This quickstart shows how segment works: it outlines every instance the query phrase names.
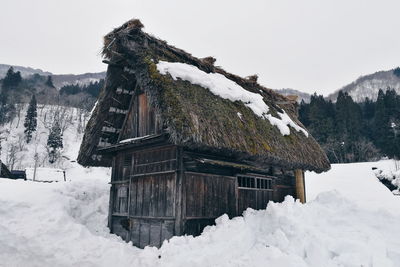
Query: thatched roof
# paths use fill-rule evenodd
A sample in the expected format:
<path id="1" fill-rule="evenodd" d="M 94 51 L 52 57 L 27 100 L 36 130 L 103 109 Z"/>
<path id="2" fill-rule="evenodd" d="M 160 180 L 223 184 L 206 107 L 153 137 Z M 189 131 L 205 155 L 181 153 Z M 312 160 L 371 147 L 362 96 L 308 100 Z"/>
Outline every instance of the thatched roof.
<path id="1" fill-rule="evenodd" d="M 233 157 L 238 160 L 260 166 L 270 164 L 292 169 L 314 170 L 318 172 L 327 171 L 330 167 L 329 161 L 323 151 L 311 135 L 307 136 L 303 133 L 290 128 L 290 135 L 282 135 L 276 126 L 271 125 L 269 121 L 258 116 L 241 101 L 233 102 L 215 95 L 205 88 L 180 79 L 175 80 L 169 75 L 162 75 L 157 69 L 157 63 L 161 61 L 187 63 L 194 66 L 207 73 L 218 73 L 233 81 L 248 91 L 261 94 L 272 115 L 277 116 L 277 112 L 284 110 L 295 123 L 304 128 L 297 118 L 297 107 L 295 102 L 257 83 L 257 76 L 251 76 L 243 78 L 227 72 L 221 68 L 214 66 L 215 59 L 210 57 L 202 59 L 197 58 L 182 50 L 169 45 L 164 41 L 158 39 L 142 31 L 143 26 L 139 20 L 131 20 L 105 36 L 103 54 L 109 65 L 105 87 L 100 96 L 96 107 L 88 124 L 82 144 L 78 161 L 84 165 L 108 165 L 109 161 L 103 157 L 101 162 L 96 163 L 92 159 L 96 151 L 104 121 L 108 122 L 113 119 L 124 120 L 116 117 L 112 118 L 105 116 L 116 96 L 117 87 L 131 89 L 137 85 L 144 90 L 160 115 L 165 129 L 172 143 L 196 150 L 216 152 Z"/>

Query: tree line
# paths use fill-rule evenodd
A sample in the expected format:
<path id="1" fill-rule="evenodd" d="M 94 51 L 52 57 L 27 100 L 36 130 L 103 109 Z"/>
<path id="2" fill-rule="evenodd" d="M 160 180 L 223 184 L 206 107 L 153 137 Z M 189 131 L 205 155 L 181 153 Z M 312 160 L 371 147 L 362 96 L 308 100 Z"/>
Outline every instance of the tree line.
<path id="1" fill-rule="evenodd" d="M 32 95 L 35 95 L 37 102 L 41 104 L 62 105 L 74 107 L 90 111 L 92 108 L 99 94 L 101 89 L 104 85 L 104 80 L 92 82 L 86 85 L 80 84 L 70 85 L 66 85 L 60 88 L 60 90 L 56 89 L 53 83 L 52 75 L 44 76 L 36 74 L 23 78 L 19 71 L 15 71 L 13 67 L 10 67 L 4 78 L 0 80 L 0 125 L 9 122 L 18 112 L 15 105 L 19 104 L 28 103 Z"/>
<path id="2" fill-rule="evenodd" d="M 101 89 L 104 85 L 104 78 L 99 81 L 91 82 L 87 85 L 74 84 L 68 85 L 61 87 L 60 92 L 61 95 L 75 95 L 81 93 L 85 93 L 97 98 L 99 94 Z"/>
<path id="3" fill-rule="evenodd" d="M 340 163 L 370 161 L 379 159 L 380 157 L 400 158 L 400 97 L 394 89 L 388 88 L 386 91 L 379 90 L 378 97 L 376 101 L 366 98 L 363 102 L 359 103 L 354 102 L 351 96 L 345 92 L 339 92 L 336 103 L 329 100 L 325 100 L 323 96 L 315 94 L 311 96 L 310 103 L 301 102 L 299 110 L 299 119 L 319 143 L 326 153 L 332 163 Z"/>

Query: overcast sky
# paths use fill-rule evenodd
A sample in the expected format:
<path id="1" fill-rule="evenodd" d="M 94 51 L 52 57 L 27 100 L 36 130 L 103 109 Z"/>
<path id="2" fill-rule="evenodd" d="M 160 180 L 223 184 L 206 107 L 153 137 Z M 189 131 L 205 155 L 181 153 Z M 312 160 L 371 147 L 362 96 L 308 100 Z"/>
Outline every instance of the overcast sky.
<path id="1" fill-rule="evenodd" d="M 260 83 L 270 88 L 294 88 L 310 93 L 315 92 L 327 94 L 351 82 L 361 75 L 394 68 L 400 65 L 400 0 L 279 0 L 247 1 L 223 0 L 180 1 L 174 0 L 147 1 L 127 0 L 0 0 L 0 63 L 35 67 L 55 73 L 76 73 L 104 71 L 106 67 L 101 61 L 99 54 L 102 44 L 102 36 L 131 18 L 139 18 L 145 26 L 144 30 L 198 57 L 213 56 L 217 58 L 216 64 L 231 72 L 244 76 L 258 73 Z"/>

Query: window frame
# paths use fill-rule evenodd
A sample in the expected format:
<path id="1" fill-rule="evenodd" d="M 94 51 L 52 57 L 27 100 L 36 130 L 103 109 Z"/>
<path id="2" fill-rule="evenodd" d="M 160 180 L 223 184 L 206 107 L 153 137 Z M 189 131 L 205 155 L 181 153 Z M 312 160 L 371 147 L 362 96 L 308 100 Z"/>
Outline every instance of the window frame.
<path id="1" fill-rule="evenodd" d="M 274 191 L 275 184 L 274 182 L 276 178 L 277 177 L 271 176 L 258 175 L 248 174 L 238 174 L 237 176 L 236 174 L 237 180 L 237 187 L 238 189 L 251 190 L 272 191 Z"/>

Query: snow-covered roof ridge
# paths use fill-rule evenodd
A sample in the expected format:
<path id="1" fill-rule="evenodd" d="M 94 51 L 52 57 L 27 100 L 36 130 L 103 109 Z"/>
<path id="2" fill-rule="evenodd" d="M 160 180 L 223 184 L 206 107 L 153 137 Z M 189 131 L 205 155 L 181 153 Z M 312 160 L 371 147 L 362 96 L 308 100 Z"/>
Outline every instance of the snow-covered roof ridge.
<path id="1" fill-rule="evenodd" d="M 263 99 L 263 95 L 246 90 L 235 82 L 227 78 L 223 75 L 219 73 L 206 73 L 195 66 L 184 63 L 176 62 L 159 61 L 157 64 L 157 68 L 160 73 L 164 75 L 169 74 L 175 80 L 179 78 L 188 81 L 193 84 L 198 85 L 210 90 L 215 95 L 233 102 L 238 101 L 242 102 L 254 112 L 258 116 L 268 120 L 273 125 L 277 127 L 282 135 L 289 135 L 290 131 L 289 126 L 293 127 L 296 131 L 303 132 L 308 138 L 308 132 L 297 124 L 288 116 L 284 110 L 278 113 L 279 118 L 269 114 L 270 109 Z"/>

